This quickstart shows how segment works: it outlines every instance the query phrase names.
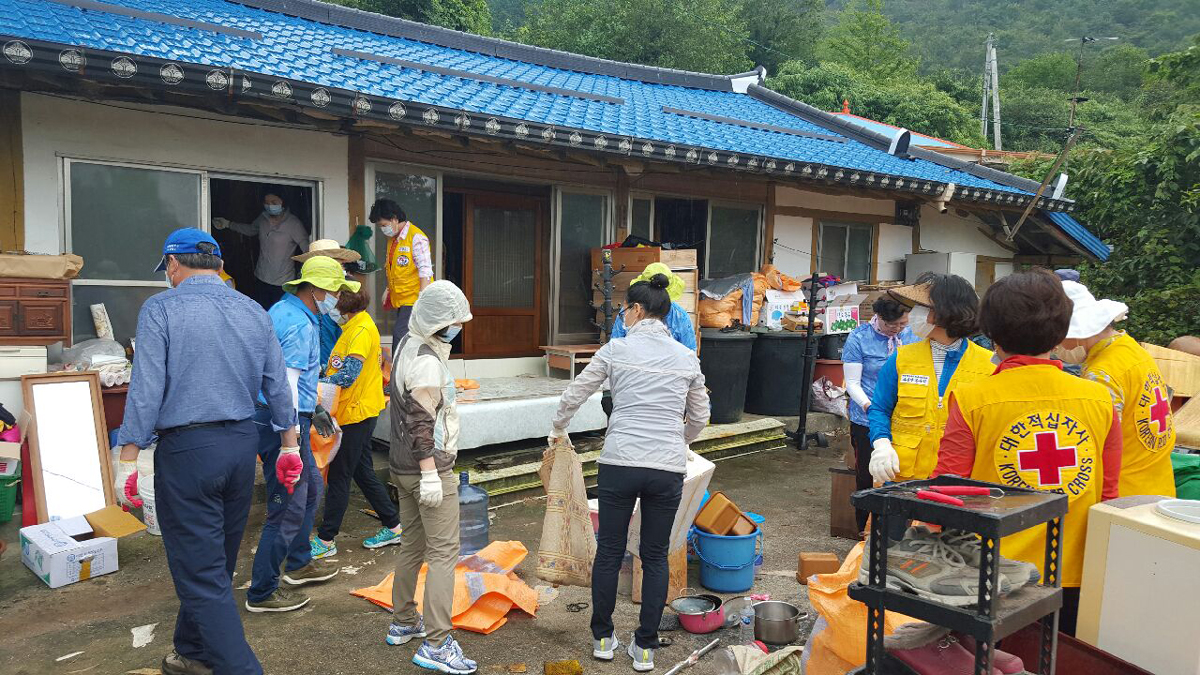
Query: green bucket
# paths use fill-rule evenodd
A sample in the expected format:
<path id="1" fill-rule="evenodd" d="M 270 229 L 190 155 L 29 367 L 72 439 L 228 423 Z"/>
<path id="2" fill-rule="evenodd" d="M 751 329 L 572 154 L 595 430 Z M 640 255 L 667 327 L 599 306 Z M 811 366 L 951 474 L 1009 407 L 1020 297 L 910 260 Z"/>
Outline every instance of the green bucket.
<path id="1" fill-rule="evenodd" d="M 19 464 L 16 473 L 12 476 L 7 476 L 0 479 L 0 523 L 6 523 L 11 521 L 15 506 L 17 494 L 20 488 L 21 470 Z"/>

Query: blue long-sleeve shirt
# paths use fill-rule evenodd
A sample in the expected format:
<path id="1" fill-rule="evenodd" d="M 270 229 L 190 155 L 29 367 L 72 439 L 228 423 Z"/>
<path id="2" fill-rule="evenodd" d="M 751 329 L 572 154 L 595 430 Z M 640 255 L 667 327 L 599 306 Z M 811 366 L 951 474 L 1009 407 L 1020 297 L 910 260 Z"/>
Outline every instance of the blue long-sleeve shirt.
<path id="1" fill-rule="evenodd" d="M 690 317 L 685 309 L 677 303 L 672 302 L 670 311 L 663 320 L 674 339 L 693 351 L 697 349 L 694 326 Z M 627 332 L 623 319 L 623 308 L 615 318 L 610 337 L 614 339 L 626 336 Z"/>
<path id="2" fill-rule="evenodd" d="M 157 430 L 208 422 L 248 419 L 253 415 L 257 396 L 261 390 L 271 410 L 273 427 L 280 432 L 297 424 L 281 350 L 267 313 L 249 297 L 227 287 L 217 275 L 203 274 L 190 277 L 174 289 L 152 296 L 143 304 L 138 317 L 134 361 L 124 417 L 117 443 L 150 446 Z"/>
<path id="3" fill-rule="evenodd" d="M 871 443 L 883 437 L 891 440 L 891 419 L 897 400 L 898 385 L 897 352 L 890 356 L 880 370 L 868 412 Z M 944 396 L 947 388 L 967 347 L 968 341 L 964 339 L 957 350 L 947 353 L 941 376 L 938 380 L 939 396 Z M 927 341 L 922 343 L 925 348 L 930 348 Z"/>
<path id="4" fill-rule="evenodd" d="M 330 356 L 342 332 L 341 326 L 333 319 L 328 315 L 322 314 L 318 316 L 319 326 L 320 345 L 319 350 L 319 362 L 323 368 L 329 361 Z"/>

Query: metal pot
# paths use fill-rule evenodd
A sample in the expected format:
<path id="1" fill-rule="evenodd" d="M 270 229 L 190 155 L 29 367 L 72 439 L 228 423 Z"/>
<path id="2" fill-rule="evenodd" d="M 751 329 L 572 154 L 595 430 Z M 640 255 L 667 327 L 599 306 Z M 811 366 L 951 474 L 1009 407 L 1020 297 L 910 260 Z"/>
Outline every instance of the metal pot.
<path id="1" fill-rule="evenodd" d="M 775 645 L 784 645 L 794 643 L 799 637 L 800 623 L 807 615 L 799 610 L 796 606 L 782 601 L 766 601 L 757 603 L 753 606 L 755 614 L 755 638 L 760 641 Z"/>
<path id="2" fill-rule="evenodd" d="M 681 627 L 689 633 L 698 634 L 704 634 L 711 633 L 724 625 L 724 610 L 722 600 L 714 595 L 701 594 L 695 595 L 681 596 L 672 601 L 670 606 L 679 616 Z"/>

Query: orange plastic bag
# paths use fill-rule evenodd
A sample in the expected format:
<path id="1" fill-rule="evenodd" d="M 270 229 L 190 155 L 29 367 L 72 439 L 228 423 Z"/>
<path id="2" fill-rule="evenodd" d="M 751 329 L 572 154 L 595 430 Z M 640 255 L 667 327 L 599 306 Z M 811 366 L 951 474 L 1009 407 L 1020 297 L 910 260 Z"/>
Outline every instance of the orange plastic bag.
<path id="1" fill-rule="evenodd" d="M 810 636 L 806 649 L 807 663 L 805 673 L 809 675 L 843 675 L 853 669 L 865 664 L 867 609 L 865 605 L 849 597 L 847 590 L 850 583 L 857 581 L 865 544 L 861 542 L 851 550 L 838 572 L 811 576 L 808 581 L 809 600 L 826 625 L 823 630 Z M 885 612 L 884 621 L 885 634 L 891 634 L 897 627 L 916 620 L 893 612 Z"/>
<path id="2" fill-rule="evenodd" d="M 343 433 L 335 421 L 335 433 L 327 438 L 320 435 L 314 427 L 310 427 L 310 444 L 315 460 L 324 480 L 328 481 L 328 468 L 338 453 L 342 439 Z"/>
<path id="3" fill-rule="evenodd" d="M 715 299 L 702 294 L 698 306 L 699 322 L 702 327 L 715 328 L 725 328 L 732 325 L 735 315 L 740 321 L 741 315 L 741 303 L 742 293 L 741 289 L 737 289 L 720 299 Z"/>
<path id="4" fill-rule="evenodd" d="M 760 272 L 766 279 L 769 287 L 770 288 L 787 292 L 800 290 L 801 286 L 800 282 L 794 278 L 781 272 L 773 265 L 768 263 L 763 265 Z"/>
<path id="5" fill-rule="evenodd" d="M 538 602 L 537 593 L 511 571 L 529 554 L 524 545 L 516 541 L 501 542 L 496 541 L 473 555 L 460 557 L 455 569 L 455 583 L 452 622 L 454 628 L 488 635 L 507 623 L 507 615 L 514 607 L 532 616 L 536 616 Z M 389 573 L 379 584 L 350 592 L 366 600 L 392 611 L 392 588 L 394 573 Z M 419 575 L 415 595 L 418 611 L 422 613 L 427 565 L 423 565 Z"/>

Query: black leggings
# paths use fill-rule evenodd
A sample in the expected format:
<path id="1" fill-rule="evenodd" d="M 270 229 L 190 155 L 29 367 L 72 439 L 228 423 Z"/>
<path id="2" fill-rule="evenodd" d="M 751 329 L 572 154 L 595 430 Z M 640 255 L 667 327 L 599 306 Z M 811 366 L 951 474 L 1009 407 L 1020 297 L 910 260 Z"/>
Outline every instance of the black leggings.
<path id="1" fill-rule="evenodd" d="M 869 463 L 872 450 L 868 427 L 851 423 L 850 428 L 852 445 L 854 450 L 855 458 L 856 490 L 868 489 L 873 487 L 873 478 L 869 472 Z M 860 533 L 865 528 L 869 512 L 856 509 L 856 520 Z"/>
<path id="2" fill-rule="evenodd" d="M 610 638 L 614 632 L 612 617 L 615 606 L 619 573 L 626 550 L 629 524 L 636 500 L 640 498 L 641 523 L 639 556 L 642 564 L 643 577 L 639 627 L 634 636 L 639 648 L 658 649 L 658 630 L 665 604 L 669 583 L 668 547 L 675 515 L 681 500 L 684 474 L 652 469 L 600 464 L 598 480 L 599 520 L 598 543 L 592 578 L 592 596 L 593 610 L 591 626 L 594 639 Z"/>
<path id="3" fill-rule="evenodd" d="M 400 523 L 397 506 L 392 502 L 383 483 L 374 471 L 371 442 L 378 417 L 373 417 L 342 427 L 343 437 L 339 451 L 329 466 L 323 517 L 317 534 L 324 541 L 332 541 L 338 533 L 348 506 L 351 480 L 357 483 L 369 503 L 379 516 L 385 527 L 394 528 Z"/>

